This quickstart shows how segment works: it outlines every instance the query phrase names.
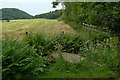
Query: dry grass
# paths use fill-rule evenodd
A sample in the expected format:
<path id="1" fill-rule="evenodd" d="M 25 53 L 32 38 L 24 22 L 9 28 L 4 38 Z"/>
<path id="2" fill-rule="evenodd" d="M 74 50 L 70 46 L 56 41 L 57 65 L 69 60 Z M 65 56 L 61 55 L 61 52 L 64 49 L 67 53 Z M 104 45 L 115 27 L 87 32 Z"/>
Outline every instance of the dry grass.
<path id="1" fill-rule="evenodd" d="M 76 33 L 71 27 L 65 24 L 63 23 L 65 22 L 60 22 L 56 20 L 39 19 L 28 19 L 24 20 L 12 20 L 9 22 L 3 22 L 2 25 L 2 33 L 3 37 L 6 35 L 12 37 L 17 37 L 25 34 L 25 32 L 29 32 L 30 31 L 34 33 L 35 32 L 42 32 L 48 35 L 53 35 L 58 33 L 62 31 L 66 32 L 64 33 L 72 34 Z"/>

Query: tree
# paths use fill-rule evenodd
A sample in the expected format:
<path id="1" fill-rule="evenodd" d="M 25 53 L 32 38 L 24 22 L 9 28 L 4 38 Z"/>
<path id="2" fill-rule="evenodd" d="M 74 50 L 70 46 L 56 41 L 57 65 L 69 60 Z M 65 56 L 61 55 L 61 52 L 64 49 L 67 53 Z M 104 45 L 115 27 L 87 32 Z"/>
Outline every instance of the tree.
<path id="1" fill-rule="evenodd" d="M 120 23 L 119 25 L 120 19 L 120 14 L 119 16 L 120 12 L 120 3 L 118 2 L 93 2 L 95 3 L 89 2 L 78 2 L 80 3 L 72 2 L 64 2 L 65 10 L 63 12 L 62 17 L 63 17 L 62 19 L 67 22 L 68 22 L 69 25 L 69 22 L 75 22 L 76 24 L 80 24 L 85 23 L 97 26 L 101 28 L 105 27 L 112 31 L 112 33 L 117 34 L 115 35 L 119 35 L 120 33 L 119 34 L 120 28 Z M 56 3 L 54 2 L 53 6 L 56 7 L 54 6 L 58 5 L 57 1 Z M 78 27 L 80 27 L 79 25 Z"/>
<path id="2" fill-rule="evenodd" d="M 52 19 L 56 19 L 60 17 L 61 16 L 61 12 L 63 11 L 60 10 L 56 10 L 54 11 L 50 11 L 50 12 L 37 15 L 34 16 L 34 18 L 39 18 Z"/>
<path id="3" fill-rule="evenodd" d="M 71 22 L 73 22 L 77 24 L 87 23 L 88 24 L 94 25 L 101 28 L 105 27 L 112 31 L 111 33 L 116 35 L 117 36 L 118 36 L 119 41 L 118 43 L 118 47 L 120 51 L 120 22 L 119 24 L 120 20 L 120 2 L 104 2 L 98 3 L 100 2 L 93 2 L 95 3 L 89 2 L 90 3 L 86 2 L 77 3 L 75 2 L 64 2 L 65 9 L 62 14 L 62 20 L 68 23 L 69 24 Z M 58 2 L 54 2 L 53 5 L 53 7 L 56 7 L 58 4 Z M 81 26 L 77 26 L 78 28 Z"/>
<path id="4" fill-rule="evenodd" d="M 1 10 L 2 10 L 2 13 L 1 12 L 0 15 L 2 14 L 2 19 L 2 20 L 6 20 L 10 19 L 8 20 L 19 19 L 32 19 L 34 17 L 25 12 L 21 10 L 14 8 L 4 8 L 2 9 L 0 9 Z"/>

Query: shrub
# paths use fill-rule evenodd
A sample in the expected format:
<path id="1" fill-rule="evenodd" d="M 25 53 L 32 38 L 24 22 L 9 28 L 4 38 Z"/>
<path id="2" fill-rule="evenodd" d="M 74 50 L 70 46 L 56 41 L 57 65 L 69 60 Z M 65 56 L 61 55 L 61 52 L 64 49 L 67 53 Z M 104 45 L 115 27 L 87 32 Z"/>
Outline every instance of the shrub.
<path id="1" fill-rule="evenodd" d="M 10 22 L 9 18 L 7 21 L 8 22 Z"/>
<path id="2" fill-rule="evenodd" d="M 37 54 L 36 53 L 33 47 L 32 47 L 27 44 L 17 40 L 9 39 L 5 39 L 4 41 L 3 39 L 2 47 L 3 51 L 2 49 L 2 66 L 3 80 L 15 79 L 28 78 L 26 79 L 37 76 L 38 74 L 43 72 L 44 70 L 45 65 L 43 61 L 43 58 Z"/>

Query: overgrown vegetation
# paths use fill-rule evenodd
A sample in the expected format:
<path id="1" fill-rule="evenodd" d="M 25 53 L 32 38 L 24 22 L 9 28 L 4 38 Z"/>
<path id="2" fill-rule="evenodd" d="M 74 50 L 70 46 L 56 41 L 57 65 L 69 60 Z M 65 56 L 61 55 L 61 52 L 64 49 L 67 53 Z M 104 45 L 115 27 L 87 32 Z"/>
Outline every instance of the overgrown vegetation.
<path id="1" fill-rule="evenodd" d="M 70 34 L 63 30 L 63 31 L 60 28 L 56 28 L 64 25 L 59 26 L 57 24 L 56 27 L 51 27 L 51 29 L 57 30 L 56 31 L 57 33 L 54 32 L 54 34 L 52 37 L 49 33 L 47 34 L 41 32 L 44 31 L 42 32 L 49 32 L 50 28 L 48 27 L 44 26 L 48 30 L 40 29 L 43 30 L 40 32 L 30 32 L 27 31 L 25 35 L 20 40 L 4 38 L 2 47 L 3 49 L 3 71 L 2 69 L 3 74 L 3 78 L 4 80 L 9 79 L 17 79 L 28 78 L 26 79 L 35 78 L 118 78 L 119 76 L 119 44 L 119 20 L 119 3 L 72 3 L 66 2 L 68 3 L 64 3 L 65 8 L 60 19 L 63 19 L 64 22 L 68 24 L 74 29 L 76 30 L 76 34 Z M 76 63 L 72 63 L 68 61 L 63 57 L 63 53 L 81 56 L 79 59 L 80 61 Z M 95 29 L 97 29 L 96 31 L 92 30 L 95 28 L 88 28 L 82 27 L 82 23 L 84 23 L 91 24 L 96 26 Z M 104 33 L 99 30 L 101 28 L 106 28 L 112 32 L 110 33 Z M 59 56 L 58 58 L 54 58 L 51 54 L 55 53 Z M 58 3 L 53 3 L 54 5 L 52 6 L 58 5 Z M 72 56 L 72 58 L 78 58 L 73 56 Z M 62 31 L 60 34 L 58 31 Z M 38 29 L 38 26 L 35 28 Z M 51 23 L 52 25 L 52 22 L 48 22 Z M 66 24 L 67 28 L 68 27 L 69 28 Z M 80 59 L 83 58 L 85 59 Z"/>
<path id="2" fill-rule="evenodd" d="M 52 65 L 54 61 L 54 59 L 50 58 L 49 54 L 50 56 L 51 51 L 55 51 L 57 49 L 55 48 L 56 44 L 58 44 L 62 45 L 62 51 L 71 53 L 78 54 L 82 56 L 86 57 L 86 60 L 81 62 L 77 64 L 73 64 L 66 62 L 63 59 L 62 62 L 63 63 L 56 62 L 54 66 L 56 71 L 61 71 L 65 70 L 69 72 L 70 71 L 79 73 L 79 71 L 84 71 L 88 70 L 92 76 L 90 77 L 96 77 L 94 76 L 103 77 L 117 77 L 118 65 L 118 51 L 117 46 L 114 41 L 114 38 L 109 38 L 101 40 L 95 40 L 97 39 L 86 41 L 88 42 L 81 41 L 83 40 L 79 37 L 75 35 L 74 36 L 66 35 L 62 34 L 62 37 L 61 35 L 57 36 L 53 39 L 50 40 L 46 38 L 40 33 L 36 33 L 36 34 L 29 34 L 26 37 L 26 39 L 27 43 L 34 47 L 34 50 L 35 48 L 37 54 L 40 56 L 45 57 L 43 58 L 48 60 L 44 60 L 46 64 L 49 68 L 49 65 Z M 95 75 L 95 73 L 99 73 L 102 75 Z M 61 60 L 57 60 L 60 61 L 62 61 Z M 66 66 L 68 65 L 69 67 Z M 77 67 L 80 66 L 82 67 Z M 73 66 L 73 71 L 72 69 Z M 77 51 L 79 52 L 76 52 Z M 101 72 L 102 71 L 104 72 Z"/>
<path id="3" fill-rule="evenodd" d="M 82 3 L 81 1 L 81 3 L 71 2 L 66 2 L 64 3 L 65 9 L 63 10 L 62 19 L 63 20 L 69 24 L 69 22 L 73 22 L 80 25 L 83 23 L 88 23 L 86 24 L 94 25 L 98 27 L 98 26 L 102 28 L 105 27 L 109 29 L 114 33 L 117 33 L 118 34 L 120 30 L 120 23 L 119 25 L 120 19 L 120 14 L 119 16 L 120 10 L 120 3 L 118 2 L 96 2 L 92 3 L 91 1 L 91 3 L 87 2 Z M 53 7 L 56 7 L 54 6 L 59 4 L 54 2 L 53 5 Z M 76 26 L 79 27 L 81 26 Z"/>
<path id="4" fill-rule="evenodd" d="M 37 34 L 30 33 L 26 33 L 26 37 L 24 38 L 24 42 L 25 41 L 32 46 L 34 46 L 34 47 L 36 51 L 36 53 L 37 53 L 42 56 L 46 55 L 52 51 L 53 49 L 54 51 L 53 39 L 49 39 L 45 37 L 42 33 L 35 33 Z"/>
<path id="5" fill-rule="evenodd" d="M 2 49 L 2 75 L 3 75 L 2 79 L 5 80 L 18 79 L 25 78 L 29 79 L 37 76 L 45 71 L 45 68 L 46 66 L 43 61 L 43 58 L 36 53 L 34 49 L 34 47 L 33 47 L 28 44 L 21 42 L 21 41 L 8 38 L 4 40 L 3 39 L 2 47 L 3 51 Z"/>
<path id="6" fill-rule="evenodd" d="M 9 39 L 3 40 L 3 79 L 7 78 L 12 78 L 18 79 L 25 78 L 37 77 L 41 78 L 46 77 L 45 75 L 52 78 L 54 73 L 50 74 L 51 72 L 55 72 L 62 73 L 62 72 L 66 74 L 63 78 L 67 77 L 71 77 L 70 75 L 68 76 L 68 74 L 72 74 L 74 73 L 78 75 L 81 75 L 78 73 L 83 72 L 85 77 L 96 78 L 114 78 L 118 77 L 118 49 L 116 44 L 114 38 L 110 37 L 105 39 L 100 40 L 96 39 L 93 40 L 93 39 L 86 41 L 88 42 L 85 41 L 77 35 L 70 35 L 61 33 L 58 35 L 54 37 L 51 37 L 51 39 L 44 36 L 44 34 L 40 33 L 26 33 L 26 37 L 24 38 L 22 42 L 17 40 Z M 56 46 L 61 45 L 61 52 L 66 52 L 80 55 L 86 58 L 86 60 L 80 61 L 80 62 L 76 64 L 70 63 L 66 61 L 63 59 L 59 59 L 59 58 L 56 60 L 50 56 L 52 52 L 57 51 L 59 47 L 57 49 Z M 60 75 L 53 76 L 57 78 L 60 77 L 58 76 Z M 86 75 L 85 74 L 85 73 L 89 75 L 88 76 Z M 12 75 L 10 76 L 8 77 L 8 75 Z M 101 39 L 103 37 L 102 35 Z M 80 76 L 75 76 L 78 77 Z M 84 77 L 79 77 L 82 78 Z"/>

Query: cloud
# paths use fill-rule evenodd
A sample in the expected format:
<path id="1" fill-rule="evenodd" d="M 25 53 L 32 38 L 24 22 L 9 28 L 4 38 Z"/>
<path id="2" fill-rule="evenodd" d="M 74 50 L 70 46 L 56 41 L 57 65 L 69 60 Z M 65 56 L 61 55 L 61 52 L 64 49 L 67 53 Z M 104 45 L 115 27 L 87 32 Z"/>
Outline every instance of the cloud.
<path id="1" fill-rule="evenodd" d="M 24 3 L 25 2 L 29 3 L 34 2 L 32 3 L 41 2 L 52 2 L 56 0 L 0 0 L 0 2 L 4 2 L 2 3 L 9 2 L 20 2 Z"/>

